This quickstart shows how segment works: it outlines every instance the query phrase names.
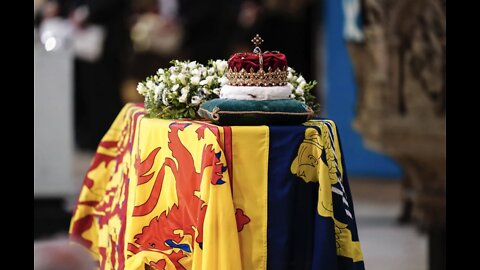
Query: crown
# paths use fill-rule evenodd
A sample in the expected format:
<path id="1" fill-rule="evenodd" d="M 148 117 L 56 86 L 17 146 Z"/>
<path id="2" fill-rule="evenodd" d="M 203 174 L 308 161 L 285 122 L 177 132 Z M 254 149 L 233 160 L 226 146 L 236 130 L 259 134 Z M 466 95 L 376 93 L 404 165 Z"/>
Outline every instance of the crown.
<path id="1" fill-rule="evenodd" d="M 236 86 L 282 86 L 287 84 L 288 68 L 287 60 L 285 55 L 277 51 L 268 51 L 262 52 L 259 46 L 264 41 L 258 34 L 252 39 L 252 43 L 256 46 L 252 52 L 236 53 L 231 56 L 228 61 L 228 68 L 227 77 L 229 81 L 229 85 Z"/>

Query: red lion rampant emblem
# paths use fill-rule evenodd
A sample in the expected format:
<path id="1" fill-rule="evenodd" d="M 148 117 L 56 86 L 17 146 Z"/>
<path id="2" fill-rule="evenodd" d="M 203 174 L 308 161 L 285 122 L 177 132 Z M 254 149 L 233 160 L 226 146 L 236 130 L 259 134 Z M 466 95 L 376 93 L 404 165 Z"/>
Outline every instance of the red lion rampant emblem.
<path id="1" fill-rule="evenodd" d="M 135 254 L 144 250 L 160 252 L 168 257 L 177 269 L 185 269 L 178 261 L 195 249 L 194 240 L 201 249 L 203 245 L 203 223 L 208 206 L 194 193 L 199 191 L 205 168 L 212 167 L 210 183 L 214 185 L 224 185 L 223 175 L 228 167 L 221 162 L 222 150 L 215 152 L 212 144 L 205 145 L 203 149 L 200 171 L 196 173 L 193 156 L 178 137 L 179 133 L 192 124 L 175 122 L 170 125 L 168 148 L 172 151 L 172 158 L 166 157 L 155 178 L 153 178 L 156 172 L 147 173 L 152 169 L 156 157 L 161 147 L 156 148 L 147 156 L 145 160 L 141 161 L 139 155 L 136 156 L 135 168 L 138 176 L 138 185 L 142 185 L 151 181 L 155 181 L 148 198 L 142 205 L 134 205 L 133 216 L 143 216 L 152 212 L 156 206 L 162 189 L 166 167 L 170 168 L 176 182 L 176 190 L 178 201 L 169 212 L 164 211 L 152 219 L 148 225 L 143 228 L 141 233 L 135 235 L 135 243 L 128 243 L 128 250 Z M 241 209 L 237 209 L 235 214 L 237 222 L 237 228 L 240 232 L 250 220 Z M 219 141 L 219 132 L 217 127 L 208 125 L 201 125 L 196 131 L 199 140 L 204 137 L 204 132 L 206 128 L 213 132 Z M 151 261 L 149 266 L 155 269 L 159 266 L 166 264 L 162 260 L 155 262 Z"/>

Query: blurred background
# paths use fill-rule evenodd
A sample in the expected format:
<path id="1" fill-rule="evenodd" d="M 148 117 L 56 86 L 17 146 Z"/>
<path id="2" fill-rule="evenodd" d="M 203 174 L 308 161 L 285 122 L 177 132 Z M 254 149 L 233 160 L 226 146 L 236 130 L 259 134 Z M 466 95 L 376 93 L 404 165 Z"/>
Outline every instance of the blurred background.
<path id="1" fill-rule="evenodd" d="M 338 127 L 355 205 L 358 229 L 367 269 L 430 269 L 445 269 L 445 116 L 446 112 L 445 57 L 446 35 L 445 0 L 203 0 L 34 0 L 34 241 L 66 237 L 70 220 L 82 182 L 98 143 L 124 104 L 128 102 L 143 102 L 143 97 L 136 92 L 136 84 L 162 67 L 167 67 L 171 59 L 194 60 L 205 64 L 208 59 L 228 59 L 233 52 L 252 50 L 251 38 L 258 33 L 265 40 L 262 49 L 281 51 L 287 55 L 289 65 L 303 74 L 306 79 L 319 81 L 314 93 L 322 106 L 322 116 L 334 120 Z"/>

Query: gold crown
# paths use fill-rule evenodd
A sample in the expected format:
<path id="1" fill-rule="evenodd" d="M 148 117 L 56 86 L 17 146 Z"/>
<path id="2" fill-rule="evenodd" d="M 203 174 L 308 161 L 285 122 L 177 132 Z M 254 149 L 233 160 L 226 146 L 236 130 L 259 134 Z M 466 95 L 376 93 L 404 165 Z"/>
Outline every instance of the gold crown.
<path id="1" fill-rule="evenodd" d="M 235 67 L 229 69 L 226 75 L 229 81 L 229 85 L 236 86 L 283 86 L 287 84 L 287 79 L 288 73 L 287 66 L 283 66 L 283 68 L 277 68 L 273 71 L 271 67 L 268 67 L 267 71 L 264 70 L 263 61 L 263 57 L 261 49 L 259 47 L 260 44 L 263 43 L 263 39 L 257 34 L 251 41 L 255 46 L 253 53 L 258 54 L 259 67 L 257 72 L 252 68 L 248 71 L 243 68 L 239 70 Z"/>
<path id="2" fill-rule="evenodd" d="M 287 80 L 288 72 L 286 68 L 283 70 L 277 69 L 274 71 L 268 70 L 270 71 L 265 72 L 262 67 L 256 72 L 251 68 L 249 72 L 244 69 L 238 72 L 236 68 L 233 70 L 229 69 L 226 75 L 229 81 L 229 85 L 236 86 L 282 86 L 287 84 Z"/>

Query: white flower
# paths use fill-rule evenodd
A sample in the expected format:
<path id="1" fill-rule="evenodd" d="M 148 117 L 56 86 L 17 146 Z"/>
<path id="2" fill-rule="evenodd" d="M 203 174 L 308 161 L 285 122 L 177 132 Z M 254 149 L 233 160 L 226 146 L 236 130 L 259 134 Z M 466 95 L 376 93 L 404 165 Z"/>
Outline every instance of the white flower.
<path id="1" fill-rule="evenodd" d="M 186 86 L 181 89 L 181 94 L 183 95 L 187 95 L 189 93 L 190 89 L 190 87 L 188 86 Z"/>
<path id="2" fill-rule="evenodd" d="M 200 70 L 196 68 L 194 70 L 193 68 L 190 72 L 191 75 L 194 76 L 199 76 L 197 77 L 201 76 L 201 70 Z"/>
<path id="3" fill-rule="evenodd" d="M 303 81 L 297 86 L 303 89 L 306 84 L 306 81 Z"/>
<path id="4" fill-rule="evenodd" d="M 214 79 L 214 76 L 210 76 L 212 75 L 206 77 L 207 86 L 208 84 L 210 86 L 212 83 Z"/>
<path id="5" fill-rule="evenodd" d="M 306 82 L 302 75 L 301 75 L 297 78 L 296 82 L 299 83 L 305 82 L 306 84 Z"/>
<path id="6" fill-rule="evenodd" d="M 176 83 L 177 75 L 175 74 L 171 74 L 169 78 L 171 82 Z"/>
<path id="7" fill-rule="evenodd" d="M 163 68 L 159 68 L 157 72 L 157 74 L 162 75 L 165 73 L 164 69 Z"/>
<path id="8" fill-rule="evenodd" d="M 217 95 L 221 94 L 220 93 L 220 88 L 215 88 L 214 90 L 213 88 L 213 93 Z"/>
<path id="9" fill-rule="evenodd" d="M 147 81 L 146 86 L 148 89 L 153 90 L 155 86 L 155 85 L 152 81 L 148 80 L 150 81 Z"/>
<path id="10" fill-rule="evenodd" d="M 215 62 L 216 68 L 218 72 L 223 73 L 226 71 L 228 65 L 227 61 L 223 60 L 216 60 Z"/>
<path id="11" fill-rule="evenodd" d="M 291 72 L 290 73 L 290 69 L 289 72 L 287 76 L 287 80 L 290 81 L 292 80 L 293 76 Z"/>
<path id="12" fill-rule="evenodd" d="M 189 63 L 188 64 L 187 66 L 191 69 L 194 69 L 197 65 L 196 61 L 193 61 Z"/>
<path id="13" fill-rule="evenodd" d="M 202 85 L 206 85 L 207 84 L 207 80 L 203 79 L 205 80 L 201 80 L 199 84 Z"/>
<path id="14" fill-rule="evenodd" d="M 198 85 L 201 79 L 200 76 L 194 76 L 190 78 L 190 83 L 194 85 Z"/>
<path id="15" fill-rule="evenodd" d="M 184 93 L 186 94 L 182 94 L 178 99 L 179 102 L 182 103 L 186 103 L 187 99 L 187 97 L 188 93 Z"/>
<path id="16" fill-rule="evenodd" d="M 208 88 L 202 88 L 206 94 L 211 94 L 212 93 L 212 89 Z"/>
<path id="17" fill-rule="evenodd" d="M 291 93 L 293 94 L 290 94 L 290 98 L 294 99 L 295 98 L 295 94 Z"/>
<path id="18" fill-rule="evenodd" d="M 169 93 L 168 89 L 162 93 L 162 101 L 165 106 L 168 106 L 169 104 L 167 97 L 167 93 L 168 95 Z"/>
<path id="19" fill-rule="evenodd" d="M 162 92 L 163 88 L 159 85 L 157 86 L 155 86 L 154 91 L 156 97 L 158 98 L 159 96 Z"/>
<path id="20" fill-rule="evenodd" d="M 290 89 L 292 92 L 295 88 L 291 83 L 287 83 L 287 85 Z"/>
<path id="21" fill-rule="evenodd" d="M 182 73 L 180 73 L 177 77 L 178 80 L 184 85 L 186 85 L 187 84 L 185 75 Z"/>
<path id="22" fill-rule="evenodd" d="M 162 81 L 161 83 L 155 86 L 154 88 L 154 92 L 158 99 L 159 93 L 160 95 L 162 91 L 165 87 L 165 85 Z"/>
<path id="23" fill-rule="evenodd" d="M 180 86 L 179 84 L 175 84 L 171 89 L 172 92 L 176 92 L 177 90 Z"/>
<path id="24" fill-rule="evenodd" d="M 207 71 L 208 75 L 212 75 L 215 74 L 215 69 L 212 67 L 210 67 Z"/>
<path id="25" fill-rule="evenodd" d="M 148 90 L 143 83 L 139 82 L 137 86 L 137 89 L 138 93 L 144 96 L 146 95 L 144 94 L 146 94 Z"/>
<path id="26" fill-rule="evenodd" d="M 299 85 L 295 91 L 295 93 L 301 96 L 302 96 L 304 95 L 304 91 Z"/>
<path id="27" fill-rule="evenodd" d="M 191 101 L 192 104 L 194 105 L 198 105 L 202 100 L 200 97 L 195 95 L 196 96 L 192 96 Z"/>
<path id="28" fill-rule="evenodd" d="M 219 81 L 220 81 L 221 86 L 223 86 L 227 84 L 228 84 L 229 81 L 227 77 L 226 76 L 222 76 L 224 77 L 221 77 Z"/>

